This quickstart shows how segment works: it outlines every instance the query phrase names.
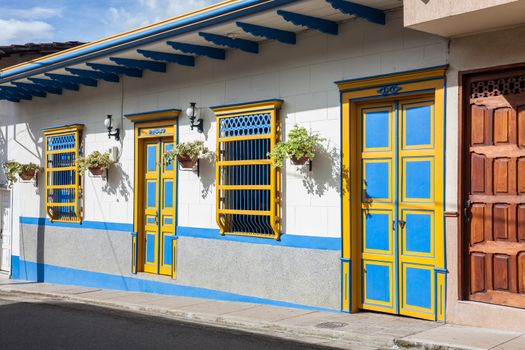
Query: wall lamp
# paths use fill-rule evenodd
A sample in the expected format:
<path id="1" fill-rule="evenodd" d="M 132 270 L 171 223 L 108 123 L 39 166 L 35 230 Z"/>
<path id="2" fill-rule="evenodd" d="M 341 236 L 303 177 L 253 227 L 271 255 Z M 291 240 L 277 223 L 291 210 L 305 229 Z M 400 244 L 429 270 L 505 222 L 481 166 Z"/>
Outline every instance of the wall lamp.
<path id="1" fill-rule="evenodd" d="M 187 108 L 186 113 L 190 121 L 190 126 L 192 131 L 195 127 L 199 133 L 203 133 L 203 120 L 202 118 L 198 119 L 200 112 L 199 108 L 196 108 L 196 104 L 195 102 L 191 102 L 189 107 Z M 197 121 L 195 124 L 195 119 L 197 119 Z"/>
<path id="2" fill-rule="evenodd" d="M 108 138 L 114 137 L 116 141 L 120 141 L 120 130 L 119 128 L 115 128 L 114 132 L 113 130 L 112 121 L 112 115 L 107 115 L 106 119 L 104 120 L 104 124 L 107 129 L 108 133 Z"/>

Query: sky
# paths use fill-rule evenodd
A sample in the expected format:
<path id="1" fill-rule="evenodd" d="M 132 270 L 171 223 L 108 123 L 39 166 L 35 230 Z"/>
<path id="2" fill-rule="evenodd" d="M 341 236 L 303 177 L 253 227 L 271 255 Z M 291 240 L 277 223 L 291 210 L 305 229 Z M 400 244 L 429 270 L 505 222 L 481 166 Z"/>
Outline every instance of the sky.
<path id="1" fill-rule="evenodd" d="M 51 42 L 77 41 L 88 42 L 165 19 L 213 4 L 221 0 L 0 0 L 0 45 Z"/>

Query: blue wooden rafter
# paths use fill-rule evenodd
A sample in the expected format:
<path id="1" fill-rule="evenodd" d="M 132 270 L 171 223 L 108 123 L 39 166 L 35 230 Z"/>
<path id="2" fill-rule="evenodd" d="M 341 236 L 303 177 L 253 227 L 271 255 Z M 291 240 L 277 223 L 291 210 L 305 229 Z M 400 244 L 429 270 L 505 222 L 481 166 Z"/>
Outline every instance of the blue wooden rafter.
<path id="1" fill-rule="evenodd" d="M 46 97 L 46 91 L 42 88 L 36 85 L 27 83 L 17 82 L 10 82 L 18 88 L 29 93 L 34 96 L 41 97 Z"/>
<path id="2" fill-rule="evenodd" d="M 203 56 L 214 59 L 223 60 L 225 59 L 225 50 L 218 48 L 211 47 L 184 43 L 175 42 L 171 41 L 167 41 L 166 44 L 170 46 L 174 49 L 187 54 L 193 54 L 199 56 Z"/>
<path id="3" fill-rule="evenodd" d="M 105 81 L 118 83 L 119 81 L 119 76 L 115 74 L 102 72 L 98 71 L 79 69 L 73 68 L 66 68 L 64 69 L 70 73 L 86 78 L 98 79 L 105 80 Z"/>
<path id="4" fill-rule="evenodd" d="M 350 2 L 343 0 L 324 0 L 327 2 L 335 9 L 345 14 L 351 15 L 365 19 L 373 23 L 384 25 L 386 23 L 385 19 L 385 15 L 384 11 L 374 8 L 363 5 Z"/>
<path id="5" fill-rule="evenodd" d="M 338 35 L 338 24 L 335 22 L 319 18 L 296 13 L 286 11 L 282 10 L 277 10 L 277 14 L 282 17 L 286 21 L 298 26 L 302 26 L 311 29 L 317 30 L 324 33 L 334 35 Z"/>
<path id="6" fill-rule="evenodd" d="M 71 83 L 67 82 L 62 82 L 53 80 L 29 77 L 28 80 L 29 80 L 36 84 L 47 88 L 62 89 L 76 91 L 80 90 L 78 84 Z"/>
<path id="7" fill-rule="evenodd" d="M 105 64 L 93 63 L 86 63 L 86 65 L 96 70 L 108 73 L 119 74 L 127 75 L 128 76 L 132 77 L 141 78 L 142 76 L 142 71 L 141 69 L 131 68 L 120 66 L 109 65 Z"/>
<path id="8" fill-rule="evenodd" d="M 0 86 L 0 92 L 4 92 L 4 95 L 8 96 L 13 99 L 22 100 L 32 100 L 32 95 L 15 87 L 5 86 Z"/>
<path id="9" fill-rule="evenodd" d="M 165 63 L 143 60 L 132 59 L 115 57 L 110 57 L 110 60 L 120 65 L 128 68 L 143 69 L 147 69 L 156 72 L 162 72 L 162 73 L 166 72 L 166 65 Z"/>
<path id="10" fill-rule="evenodd" d="M 0 100 L 6 100 L 12 102 L 20 102 L 20 100 L 8 94 L 1 90 L 0 91 Z"/>
<path id="11" fill-rule="evenodd" d="M 13 85 L 23 88 L 27 90 L 34 90 L 41 91 L 52 94 L 61 95 L 63 91 L 59 88 L 52 87 L 41 85 L 34 83 L 35 84 L 20 82 L 12 82 Z"/>
<path id="12" fill-rule="evenodd" d="M 263 26 L 251 24 L 243 22 L 236 22 L 236 25 L 240 28 L 245 32 L 252 35 L 265 38 L 269 40 L 276 40 L 283 43 L 288 44 L 296 44 L 296 34 L 292 32 Z"/>
<path id="13" fill-rule="evenodd" d="M 184 55 L 162 52 L 139 49 L 138 48 L 137 52 L 147 58 L 159 61 L 167 62 L 171 63 L 175 63 L 186 66 L 195 66 L 195 60 L 193 56 Z"/>
<path id="14" fill-rule="evenodd" d="M 95 79 L 82 77 L 65 75 L 60 74 L 48 73 L 44 73 L 46 76 L 54 80 L 62 82 L 74 83 L 75 84 L 84 85 L 92 87 L 96 87 L 97 85 L 97 80 Z"/>
<path id="15" fill-rule="evenodd" d="M 237 38 L 229 38 L 231 37 L 211 33 L 199 32 L 199 36 L 212 43 L 220 46 L 224 46 L 235 49 L 238 49 L 245 52 L 254 53 L 259 53 L 259 48 L 258 43 L 253 41 Z"/>

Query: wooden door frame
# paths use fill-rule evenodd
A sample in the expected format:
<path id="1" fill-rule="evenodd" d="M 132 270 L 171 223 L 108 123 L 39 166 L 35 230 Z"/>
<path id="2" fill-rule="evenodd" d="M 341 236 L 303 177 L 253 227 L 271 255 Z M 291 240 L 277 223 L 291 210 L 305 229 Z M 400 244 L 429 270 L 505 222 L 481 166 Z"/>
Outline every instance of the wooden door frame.
<path id="1" fill-rule="evenodd" d="M 135 273 L 144 271 L 144 244 L 142 244 L 144 236 L 143 229 L 143 218 L 141 214 L 143 210 L 144 198 L 143 184 L 144 180 L 141 175 L 143 172 L 144 159 L 143 144 L 142 140 L 155 138 L 158 139 L 172 137 L 175 146 L 178 142 L 178 117 L 180 114 L 180 110 L 172 109 L 167 110 L 125 115 L 129 120 L 134 123 L 134 198 L 133 223 L 134 229 L 132 243 L 132 272 Z M 174 172 L 174 187 L 175 195 L 174 199 L 175 211 L 175 236 L 176 234 L 177 213 L 178 195 L 178 167 Z M 172 132 L 161 132 L 163 128 L 172 128 Z M 155 131 L 149 135 L 149 130 Z M 171 277 L 176 275 L 174 270 Z"/>
<path id="2" fill-rule="evenodd" d="M 355 122 L 356 108 L 357 102 L 369 99 L 402 98 L 407 95 L 433 92 L 435 101 L 436 114 L 445 124 L 445 78 L 448 65 L 411 71 L 356 79 L 336 83 L 341 93 L 341 226 L 341 312 L 359 312 L 359 279 L 358 246 L 356 236 L 358 230 L 357 223 L 346 214 L 357 211 L 356 201 L 352 201 L 350 193 L 356 193 L 356 182 L 350 171 L 356 168 L 355 164 L 356 158 L 351 151 L 356 149 L 355 140 L 351 131 Z M 445 256 L 444 231 L 442 235 L 443 242 L 436 242 L 436 268 L 438 283 L 441 288 L 445 290 Z M 439 307 L 438 320 L 444 319 L 444 305 L 436 305 L 436 311 Z M 445 157 L 443 153 L 443 166 L 445 162 Z"/>
<path id="3" fill-rule="evenodd" d="M 468 108 L 470 105 L 470 85 L 472 82 L 522 74 L 525 74 L 525 63 L 519 63 L 462 71 L 458 71 L 458 100 L 459 104 L 458 109 L 458 174 L 457 178 L 458 194 L 457 200 L 458 220 L 457 226 L 458 234 L 458 249 L 457 253 L 458 263 L 458 295 L 460 300 L 469 300 L 469 255 L 468 253 L 469 243 L 467 235 L 468 229 L 465 221 L 465 208 L 464 203 L 467 198 L 470 182 L 468 177 L 469 167 L 468 163 L 470 159 L 468 152 L 468 147 L 470 140 L 470 129 L 467 124 L 468 122 Z"/>

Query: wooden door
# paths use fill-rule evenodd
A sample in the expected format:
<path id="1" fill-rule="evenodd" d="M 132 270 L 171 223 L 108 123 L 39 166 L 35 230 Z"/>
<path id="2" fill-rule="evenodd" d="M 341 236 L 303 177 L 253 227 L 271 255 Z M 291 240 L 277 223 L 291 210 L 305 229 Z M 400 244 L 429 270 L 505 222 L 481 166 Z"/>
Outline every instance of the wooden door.
<path id="1" fill-rule="evenodd" d="M 166 165 L 163 161 L 165 152 L 172 150 L 174 145 L 171 137 L 163 139 L 149 139 L 144 141 L 144 167 L 143 196 L 144 200 L 143 209 L 143 250 L 144 271 L 147 272 L 168 275 L 172 275 L 172 259 L 173 255 L 171 238 L 175 232 L 175 185 L 174 180 L 175 164 Z"/>
<path id="2" fill-rule="evenodd" d="M 465 253 L 466 272 L 464 289 L 469 300 L 519 307 L 525 307 L 525 93 L 520 90 L 520 81 L 513 77 L 474 82 L 468 87 L 473 89 L 466 102 L 466 153 L 464 181 L 467 193 L 463 205 L 466 234 Z"/>
<path id="3" fill-rule="evenodd" d="M 436 242 L 441 242 L 443 234 L 442 211 L 442 136 L 440 124 L 435 121 L 434 100 L 431 96 L 427 98 L 417 98 L 366 104 L 359 106 L 359 151 L 361 180 L 360 213 L 356 219 L 360 221 L 360 245 L 362 288 L 360 307 L 364 309 L 399 314 L 432 320 L 436 319 L 436 305 L 442 303 L 443 295 L 436 296 Z"/>

